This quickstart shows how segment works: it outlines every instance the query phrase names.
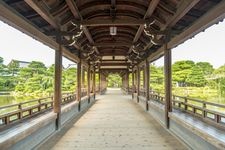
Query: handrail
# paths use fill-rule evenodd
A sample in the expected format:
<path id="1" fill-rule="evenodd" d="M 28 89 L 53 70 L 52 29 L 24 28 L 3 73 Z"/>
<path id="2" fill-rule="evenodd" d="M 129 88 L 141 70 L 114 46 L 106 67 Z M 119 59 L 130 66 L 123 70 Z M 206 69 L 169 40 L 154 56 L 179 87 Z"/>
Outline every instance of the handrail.
<path id="1" fill-rule="evenodd" d="M 187 97 L 174 95 L 172 97 L 172 105 L 174 109 L 177 109 L 182 111 L 199 117 L 204 119 L 205 120 L 213 122 L 217 124 L 222 124 L 224 127 L 225 123 L 225 105 L 211 102 L 208 102 L 194 98 Z M 150 99 L 157 101 L 163 104 L 165 103 L 165 97 L 163 93 L 158 93 L 154 91 L 149 91 Z M 223 111 L 218 111 L 219 108 L 221 110 Z M 217 109 L 214 109 L 215 106 Z"/>
<path id="2" fill-rule="evenodd" d="M 32 100 L 20 103 L 10 105 L 2 106 L 0 107 L 0 111 L 4 109 L 7 109 L 8 111 L 6 113 L 0 114 L 0 129 L 11 124 L 18 122 L 24 119 L 30 118 L 35 115 L 38 115 L 53 108 L 53 96 L 49 96 L 51 97 L 48 97 Z M 67 93 L 62 95 L 62 100 L 61 104 L 63 105 L 71 102 L 72 101 L 76 100 L 76 94 L 72 93 Z M 27 104 L 32 104 L 30 105 Z"/>

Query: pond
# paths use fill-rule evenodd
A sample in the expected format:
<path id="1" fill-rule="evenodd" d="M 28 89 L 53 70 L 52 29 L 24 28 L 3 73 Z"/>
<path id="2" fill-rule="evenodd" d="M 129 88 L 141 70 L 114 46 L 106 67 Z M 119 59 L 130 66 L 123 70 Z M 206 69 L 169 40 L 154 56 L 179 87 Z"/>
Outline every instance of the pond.
<path id="1" fill-rule="evenodd" d="M 0 95 L 0 106 L 11 105 L 9 104 L 14 104 L 22 102 L 24 102 L 35 99 L 35 97 L 27 96 L 18 96 L 18 97 L 7 95 Z"/>

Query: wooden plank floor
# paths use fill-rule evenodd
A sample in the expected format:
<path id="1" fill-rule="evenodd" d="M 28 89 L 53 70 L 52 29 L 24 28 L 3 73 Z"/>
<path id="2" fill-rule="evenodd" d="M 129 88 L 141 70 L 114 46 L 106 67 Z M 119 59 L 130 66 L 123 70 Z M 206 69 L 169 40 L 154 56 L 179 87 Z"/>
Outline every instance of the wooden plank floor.
<path id="1" fill-rule="evenodd" d="M 123 150 L 127 149 L 132 150 L 183 150 L 187 148 L 180 143 L 176 138 L 171 135 L 162 127 L 148 114 L 139 106 L 131 100 L 131 96 L 123 95 L 119 89 L 109 89 L 106 95 L 99 96 L 96 102 L 78 121 L 67 126 L 52 138 L 47 141 L 40 149 L 68 150 L 118 150 L 122 149 Z"/>

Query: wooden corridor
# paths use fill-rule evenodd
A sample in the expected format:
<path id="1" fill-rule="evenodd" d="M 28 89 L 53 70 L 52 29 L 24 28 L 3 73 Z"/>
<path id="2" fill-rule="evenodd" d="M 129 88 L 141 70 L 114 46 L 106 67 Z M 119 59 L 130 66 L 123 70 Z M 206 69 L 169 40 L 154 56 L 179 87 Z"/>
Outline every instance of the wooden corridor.
<path id="1" fill-rule="evenodd" d="M 77 122 L 73 121 L 69 124 L 68 124 L 59 132 L 45 143 L 38 149 L 44 150 L 48 149 L 63 150 L 69 149 L 82 150 L 104 150 L 108 149 L 113 150 L 125 149 L 134 150 L 167 150 L 178 149 L 176 150 L 188 149 L 184 146 L 155 120 L 142 109 L 139 105 L 132 101 L 130 96 L 121 94 L 123 93 L 118 89 L 109 89 L 106 94 L 98 97 L 95 103 Z"/>

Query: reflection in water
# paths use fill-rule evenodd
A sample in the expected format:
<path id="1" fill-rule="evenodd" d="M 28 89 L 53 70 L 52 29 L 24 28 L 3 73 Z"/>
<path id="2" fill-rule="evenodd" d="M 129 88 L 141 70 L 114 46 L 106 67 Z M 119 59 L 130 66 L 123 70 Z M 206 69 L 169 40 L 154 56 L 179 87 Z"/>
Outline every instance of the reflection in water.
<path id="1" fill-rule="evenodd" d="M 35 97 L 27 96 L 22 96 L 16 97 L 8 95 L 0 95 L 0 106 L 3 106 L 13 104 L 20 103 L 21 102 L 25 102 L 30 100 L 35 99 Z"/>

